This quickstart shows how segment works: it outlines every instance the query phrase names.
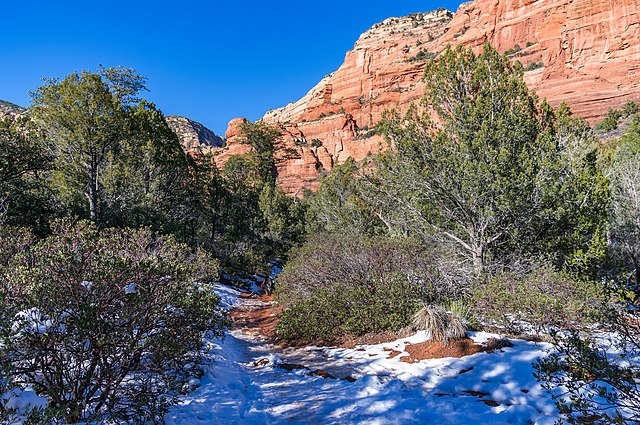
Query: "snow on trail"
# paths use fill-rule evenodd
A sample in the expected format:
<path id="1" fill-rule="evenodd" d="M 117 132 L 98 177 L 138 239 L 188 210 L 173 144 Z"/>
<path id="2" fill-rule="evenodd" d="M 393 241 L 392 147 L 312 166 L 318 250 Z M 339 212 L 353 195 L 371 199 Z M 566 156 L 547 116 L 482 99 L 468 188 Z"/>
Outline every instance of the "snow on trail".
<path id="1" fill-rule="evenodd" d="M 458 359 L 454 358 L 426 360 L 413 364 L 401 362 L 402 354 L 394 358 L 388 358 L 391 349 L 403 352 L 406 344 L 425 341 L 424 333 L 389 343 L 361 346 L 354 349 L 309 347 L 302 349 L 284 349 L 274 346 L 250 333 L 234 329 L 223 340 L 210 341 L 208 355 L 212 363 L 206 375 L 202 377 L 199 388 L 185 397 L 166 417 L 168 425 L 217 424 L 275 424 L 288 423 L 321 424 L 394 424 L 404 423 L 463 424 L 552 424 L 557 418 L 552 399 L 541 388 L 533 376 L 532 362 L 544 354 L 549 345 L 511 339 L 514 346 L 491 354 L 480 353 Z M 226 287 L 218 287 L 224 305 L 228 309 L 256 301 L 237 297 L 239 292 Z M 317 368 L 338 378 L 349 376 L 357 380 L 326 379 L 309 373 Z M 308 368 L 289 371 L 277 366 L 283 364 L 302 364 Z M 475 341 L 482 342 L 497 335 L 478 333 L 471 335 Z"/>

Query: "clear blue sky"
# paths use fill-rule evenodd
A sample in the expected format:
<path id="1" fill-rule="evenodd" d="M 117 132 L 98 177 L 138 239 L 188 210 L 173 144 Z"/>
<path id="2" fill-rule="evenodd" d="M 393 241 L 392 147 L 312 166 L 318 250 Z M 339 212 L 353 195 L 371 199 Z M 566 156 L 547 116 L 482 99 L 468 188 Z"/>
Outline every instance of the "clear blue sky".
<path id="1" fill-rule="evenodd" d="M 200 122 L 222 135 L 230 118 L 242 116 L 254 121 L 270 109 L 282 106 L 301 97 L 325 75 L 337 69 L 361 33 L 373 24 L 389 17 L 429 11 L 442 7 L 455 11 L 461 2 L 457 0 L 421 1 L 417 0 L 323 1 L 195 1 L 189 0 L 159 1 L 75 1 L 4 1 L 0 29 L 0 98 L 23 106 L 29 105 L 29 92 L 39 86 L 43 77 L 61 77 L 76 70 L 96 70 L 99 64 L 108 67 L 121 65 L 134 68 L 149 79 L 147 99 L 154 101 L 165 114 L 183 115 Z"/>

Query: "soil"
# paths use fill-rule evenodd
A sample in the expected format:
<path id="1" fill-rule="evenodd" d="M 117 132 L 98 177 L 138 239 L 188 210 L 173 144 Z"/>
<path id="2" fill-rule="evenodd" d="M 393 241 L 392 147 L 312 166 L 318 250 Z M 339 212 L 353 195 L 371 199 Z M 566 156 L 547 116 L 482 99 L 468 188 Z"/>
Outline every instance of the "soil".
<path id="1" fill-rule="evenodd" d="M 429 341 L 416 344 L 409 344 L 405 347 L 405 351 L 410 355 L 401 357 L 400 361 L 408 363 L 414 363 L 423 360 L 450 357 L 454 357 L 458 358 L 482 352 L 487 351 L 488 347 L 475 343 L 469 338 L 450 342 L 446 345 L 440 342 L 435 342 Z"/>
<path id="2" fill-rule="evenodd" d="M 238 329 L 245 333 L 257 336 L 264 340 L 274 342 L 276 338 L 277 316 L 282 310 L 274 305 L 272 295 L 259 295 L 252 293 L 242 293 L 239 297 L 256 301 L 245 303 L 239 307 L 235 308 L 230 312 L 229 317 L 231 319 L 233 328 Z"/>
<path id="3" fill-rule="evenodd" d="M 274 304 L 272 295 L 260 295 L 252 293 L 244 293 L 239 296 L 248 300 L 229 313 L 233 328 L 254 336 L 271 343 L 277 343 L 276 332 L 278 317 L 283 308 Z M 389 352 L 388 358 L 392 358 L 401 355 L 400 360 L 407 363 L 415 363 L 423 360 L 450 357 L 458 358 L 482 352 L 493 352 L 510 346 L 509 340 L 490 340 L 484 345 L 477 344 L 467 338 L 461 340 L 453 341 L 446 345 L 442 343 L 429 341 L 415 344 L 407 344 L 405 350 L 409 355 L 394 350 Z M 343 339 L 338 346 L 346 348 L 354 348 L 359 345 L 371 345 L 394 341 L 400 338 L 407 337 L 412 333 L 407 330 L 397 332 L 387 332 Z M 359 349 L 365 351 L 364 347 Z"/>

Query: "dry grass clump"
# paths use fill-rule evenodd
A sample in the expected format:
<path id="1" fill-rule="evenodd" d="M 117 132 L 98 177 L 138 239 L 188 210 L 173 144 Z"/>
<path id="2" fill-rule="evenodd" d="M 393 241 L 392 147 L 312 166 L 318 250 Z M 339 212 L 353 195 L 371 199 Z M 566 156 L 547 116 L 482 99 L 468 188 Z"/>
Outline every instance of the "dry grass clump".
<path id="1" fill-rule="evenodd" d="M 431 340 L 441 342 L 446 345 L 451 341 L 462 339 L 466 337 L 466 327 L 464 323 L 460 318 L 449 313 L 440 306 L 427 305 L 416 312 L 413 318 L 413 328 L 416 330 L 424 330 L 429 332 Z"/>

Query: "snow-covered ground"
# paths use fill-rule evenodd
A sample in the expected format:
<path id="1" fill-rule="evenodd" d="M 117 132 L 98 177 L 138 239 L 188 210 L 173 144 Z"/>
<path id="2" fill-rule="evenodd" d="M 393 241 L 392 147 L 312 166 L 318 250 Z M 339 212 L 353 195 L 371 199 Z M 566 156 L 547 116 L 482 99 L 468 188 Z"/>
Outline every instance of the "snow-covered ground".
<path id="1" fill-rule="evenodd" d="M 246 333 L 232 331 L 225 339 L 209 342 L 208 355 L 212 362 L 207 374 L 202 377 L 199 388 L 184 398 L 165 418 L 170 425 L 212 424 L 268 424 L 291 423 L 326 424 L 404 424 L 408 423 L 459 424 L 552 424 L 558 418 L 551 397 L 543 391 L 533 376 L 532 362 L 544 355 L 551 346 L 512 339 L 513 346 L 491 354 L 481 353 L 461 358 L 426 360 L 411 365 L 398 360 L 404 355 L 389 358 L 389 349 L 404 351 L 405 344 L 425 341 L 424 333 L 390 343 L 362 346 L 353 349 L 309 347 L 305 349 L 280 349 Z M 238 298 L 238 292 L 228 287 L 218 287 L 223 303 L 228 308 L 248 300 Z M 471 337 L 479 343 L 497 335 L 476 332 Z M 338 379 L 328 379 L 310 373 L 320 368 Z M 302 364 L 308 369 L 285 370 L 281 364 Z M 355 378 L 354 382 L 339 379 L 347 377 Z"/>

